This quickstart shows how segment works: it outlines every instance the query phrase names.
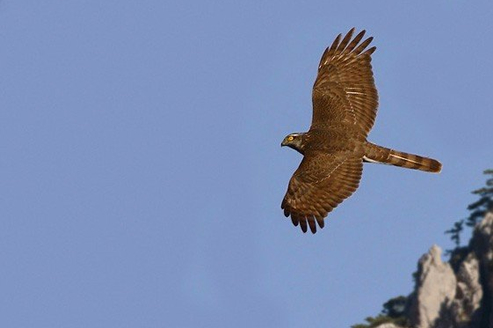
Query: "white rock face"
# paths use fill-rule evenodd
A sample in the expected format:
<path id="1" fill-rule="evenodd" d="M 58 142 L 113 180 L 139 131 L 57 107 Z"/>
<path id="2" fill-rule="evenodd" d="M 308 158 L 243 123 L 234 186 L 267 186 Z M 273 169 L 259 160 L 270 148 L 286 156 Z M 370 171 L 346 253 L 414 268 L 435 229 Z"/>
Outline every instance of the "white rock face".
<path id="1" fill-rule="evenodd" d="M 386 324 L 382 324 L 376 327 L 377 328 L 401 328 L 401 327 L 391 323 L 384 323 Z"/>
<path id="2" fill-rule="evenodd" d="M 474 253 L 470 253 L 466 258 L 462 264 L 457 275 L 457 291 L 456 296 L 450 308 L 450 316 L 456 325 L 466 324 L 470 322 L 475 311 L 479 309 L 483 295 L 483 290 L 480 282 L 479 265 L 479 261 Z"/>
<path id="3" fill-rule="evenodd" d="M 418 328 L 436 328 L 435 323 L 443 311 L 450 307 L 454 298 L 455 298 L 457 281 L 453 271 L 450 265 L 442 261 L 441 256 L 442 251 L 438 246 L 434 245 L 427 254 L 423 255 L 418 264 L 418 273 L 414 298 L 412 302 L 410 311 L 412 326 Z"/>
<path id="4" fill-rule="evenodd" d="M 481 309 L 485 288 L 493 293 L 493 232 L 493 214 L 489 213 L 476 227 L 470 244 L 471 250 L 462 263 L 456 275 L 449 264 L 441 261 L 441 251 L 439 247 L 433 246 L 428 253 L 421 258 L 418 265 L 418 275 L 416 287 L 412 299 L 409 314 L 409 318 L 415 328 L 425 328 L 478 327 L 486 322 L 493 323 L 493 308 Z M 486 283 L 486 287 L 481 284 L 481 274 Z"/>
<path id="5" fill-rule="evenodd" d="M 486 320 L 491 328 L 493 325 L 493 301 L 492 297 L 493 293 L 493 213 L 488 213 L 482 221 L 476 226 L 471 244 L 475 252 L 478 256 L 480 272 L 483 276 L 483 287 L 489 291 L 485 303 L 490 305 L 487 308 L 482 309 L 483 317 L 483 326 Z M 484 318 L 488 316 L 488 319 Z"/>

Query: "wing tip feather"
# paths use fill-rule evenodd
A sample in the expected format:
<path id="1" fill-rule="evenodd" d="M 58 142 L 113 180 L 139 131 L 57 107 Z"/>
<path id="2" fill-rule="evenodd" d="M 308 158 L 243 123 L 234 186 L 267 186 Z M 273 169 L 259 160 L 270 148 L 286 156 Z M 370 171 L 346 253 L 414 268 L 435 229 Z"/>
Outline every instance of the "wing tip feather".
<path id="1" fill-rule="evenodd" d="M 324 219 L 328 214 L 322 215 L 305 215 L 298 213 L 290 211 L 286 209 L 284 211 L 286 217 L 290 217 L 292 222 L 295 227 L 300 226 L 303 233 L 307 232 L 309 228 L 313 235 L 317 232 L 317 224 L 320 229 L 324 229 Z"/>
<path id="2" fill-rule="evenodd" d="M 319 69 L 323 66 L 327 64 L 333 59 L 352 53 L 356 55 L 356 56 L 364 54 L 370 55 L 377 49 L 375 47 L 365 50 L 370 44 L 373 40 L 373 37 L 371 36 L 361 42 L 366 33 L 365 29 L 362 30 L 353 38 L 356 28 L 352 27 L 343 37 L 343 33 L 339 33 L 332 43 L 330 47 L 327 47 L 322 55 L 319 65 Z"/>

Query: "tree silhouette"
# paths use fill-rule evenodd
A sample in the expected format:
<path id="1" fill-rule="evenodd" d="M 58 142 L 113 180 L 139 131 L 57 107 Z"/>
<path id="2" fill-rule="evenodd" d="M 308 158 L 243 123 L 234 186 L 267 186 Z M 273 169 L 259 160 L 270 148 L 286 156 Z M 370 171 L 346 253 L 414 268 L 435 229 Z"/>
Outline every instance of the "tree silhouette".
<path id="1" fill-rule="evenodd" d="M 460 245 L 460 233 L 462 232 L 463 228 L 464 220 L 460 220 L 460 221 L 454 223 L 454 227 L 446 231 L 445 230 L 445 234 L 450 234 L 451 236 L 451 240 L 455 243 L 456 247 L 459 247 Z"/>
<path id="2" fill-rule="evenodd" d="M 453 227 L 445 232 L 445 234 L 449 234 L 456 247 L 452 250 L 447 250 L 446 254 L 450 255 L 451 254 L 460 247 L 460 235 L 462 232 L 464 227 L 464 223 L 469 227 L 474 227 L 485 216 L 487 212 L 493 211 L 493 169 L 487 169 L 483 173 L 490 176 L 486 182 L 486 187 L 485 187 L 472 191 L 472 193 L 480 196 L 480 199 L 466 207 L 472 213 L 466 218 L 454 223 Z"/>
<path id="3" fill-rule="evenodd" d="M 483 171 L 485 172 L 483 173 L 491 176 L 486 182 L 486 187 L 481 188 L 474 191 L 472 193 L 480 196 L 479 200 L 473 203 L 468 206 L 468 210 L 473 211 L 468 218 L 466 224 L 471 227 L 474 227 L 478 221 L 478 219 L 482 219 L 486 214 L 488 212 L 493 211 L 493 169 Z"/>

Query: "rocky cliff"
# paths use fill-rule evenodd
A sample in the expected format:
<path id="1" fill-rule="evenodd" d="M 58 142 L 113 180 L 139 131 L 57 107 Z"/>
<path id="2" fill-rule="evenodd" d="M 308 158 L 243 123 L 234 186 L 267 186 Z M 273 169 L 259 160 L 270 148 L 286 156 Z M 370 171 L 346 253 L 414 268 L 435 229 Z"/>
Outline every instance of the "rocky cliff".
<path id="1" fill-rule="evenodd" d="M 354 327 L 399 328 L 493 328 L 493 213 L 489 213 L 476 226 L 468 246 L 455 249 L 449 262 L 444 262 L 441 257 L 442 251 L 438 246 L 434 245 L 418 262 L 418 269 L 415 275 L 415 289 L 409 296 L 397 298 L 386 303 L 386 315 L 381 315 L 376 318 L 366 319 L 370 324 L 352 326 Z"/>

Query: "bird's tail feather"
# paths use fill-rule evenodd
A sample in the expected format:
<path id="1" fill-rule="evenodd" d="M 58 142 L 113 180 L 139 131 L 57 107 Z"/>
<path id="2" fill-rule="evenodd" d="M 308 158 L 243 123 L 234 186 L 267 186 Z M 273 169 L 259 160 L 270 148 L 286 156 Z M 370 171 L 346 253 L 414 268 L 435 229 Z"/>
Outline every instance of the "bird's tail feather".
<path id="1" fill-rule="evenodd" d="M 369 142 L 365 144 L 365 150 L 364 161 L 374 163 L 387 164 L 411 169 L 415 169 L 428 172 L 439 173 L 442 167 L 441 163 L 436 160 L 429 158 L 394 150 L 376 145 Z"/>

